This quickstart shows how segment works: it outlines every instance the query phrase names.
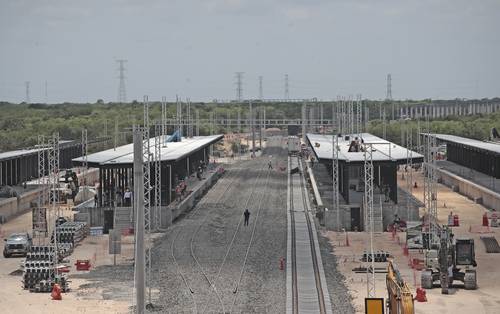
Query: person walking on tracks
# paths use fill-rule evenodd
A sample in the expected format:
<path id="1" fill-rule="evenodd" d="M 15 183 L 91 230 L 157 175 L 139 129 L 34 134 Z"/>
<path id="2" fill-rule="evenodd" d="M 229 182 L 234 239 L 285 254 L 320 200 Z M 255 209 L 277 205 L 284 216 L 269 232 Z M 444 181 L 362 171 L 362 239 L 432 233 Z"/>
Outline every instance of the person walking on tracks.
<path id="1" fill-rule="evenodd" d="M 244 225 L 247 226 L 248 226 L 249 221 L 250 213 L 248 209 L 245 209 L 244 214 Z"/>

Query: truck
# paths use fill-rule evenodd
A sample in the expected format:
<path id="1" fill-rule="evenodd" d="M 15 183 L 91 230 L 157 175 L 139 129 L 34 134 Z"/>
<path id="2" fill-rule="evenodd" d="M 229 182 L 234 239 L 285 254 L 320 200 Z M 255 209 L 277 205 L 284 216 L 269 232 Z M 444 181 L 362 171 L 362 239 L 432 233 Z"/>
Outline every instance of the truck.
<path id="1" fill-rule="evenodd" d="M 288 139 L 287 143 L 288 149 L 288 154 L 294 156 L 292 155 L 297 155 L 299 154 L 301 150 L 301 146 L 300 139 L 296 136 L 289 136 Z"/>

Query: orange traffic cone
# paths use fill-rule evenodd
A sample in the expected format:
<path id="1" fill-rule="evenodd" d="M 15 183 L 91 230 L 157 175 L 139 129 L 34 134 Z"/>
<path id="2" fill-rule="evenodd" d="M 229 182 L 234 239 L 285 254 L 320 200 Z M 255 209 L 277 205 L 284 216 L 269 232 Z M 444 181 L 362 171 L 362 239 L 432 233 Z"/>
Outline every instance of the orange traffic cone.
<path id="1" fill-rule="evenodd" d="M 59 285 L 60 284 L 54 284 L 53 287 L 51 294 L 52 300 L 62 300 L 61 289 Z"/>

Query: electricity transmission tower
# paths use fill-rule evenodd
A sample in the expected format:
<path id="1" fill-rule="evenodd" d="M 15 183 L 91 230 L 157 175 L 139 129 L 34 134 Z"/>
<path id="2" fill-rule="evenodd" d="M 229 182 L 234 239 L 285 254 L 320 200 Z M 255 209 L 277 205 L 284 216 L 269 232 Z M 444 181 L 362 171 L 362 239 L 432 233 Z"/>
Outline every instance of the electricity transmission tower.
<path id="1" fill-rule="evenodd" d="M 27 81 L 25 83 L 25 101 L 28 105 L 30 102 L 30 83 L 31 82 Z"/>
<path id="2" fill-rule="evenodd" d="M 285 74 L 285 85 L 284 98 L 285 100 L 289 100 L 289 78 L 288 74 Z"/>
<path id="3" fill-rule="evenodd" d="M 259 76 L 259 98 L 262 102 L 263 98 L 263 76 Z"/>
<path id="4" fill-rule="evenodd" d="M 393 121 L 395 118 L 395 110 L 393 101 L 392 96 L 392 78 L 390 72 L 388 75 L 387 73 L 386 84 L 387 84 L 386 91 L 386 101 L 390 103 L 391 105 L 392 114 L 391 116 Z"/>
<path id="5" fill-rule="evenodd" d="M 120 59 L 115 61 L 118 63 L 119 79 L 118 99 L 118 103 L 126 103 L 126 98 L 125 77 L 125 63 L 128 61 L 124 59 Z"/>
<path id="6" fill-rule="evenodd" d="M 243 76 L 244 72 L 235 72 L 236 84 L 236 98 L 239 102 L 240 101 L 243 99 Z"/>

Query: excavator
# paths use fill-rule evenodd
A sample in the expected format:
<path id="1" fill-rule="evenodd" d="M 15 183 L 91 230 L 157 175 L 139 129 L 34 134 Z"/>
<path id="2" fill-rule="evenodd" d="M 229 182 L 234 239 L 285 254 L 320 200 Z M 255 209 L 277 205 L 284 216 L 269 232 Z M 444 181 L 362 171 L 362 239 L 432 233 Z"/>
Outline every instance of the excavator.
<path id="1" fill-rule="evenodd" d="M 388 297 L 386 303 L 389 314 L 414 314 L 414 299 L 408 284 L 403 280 L 398 269 L 395 266 L 392 261 L 389 261 L 387 273 L 386 278 L 386 284 L 388 292 Z"/>

